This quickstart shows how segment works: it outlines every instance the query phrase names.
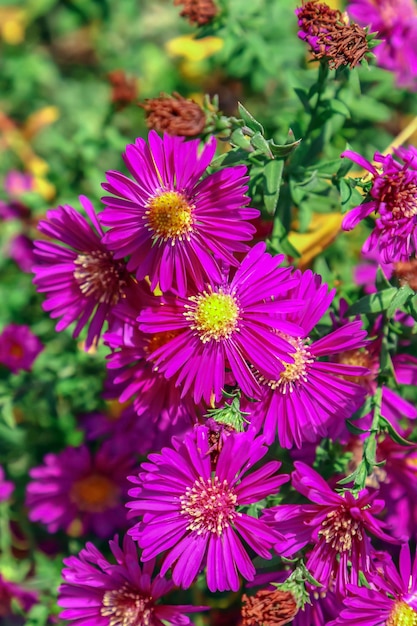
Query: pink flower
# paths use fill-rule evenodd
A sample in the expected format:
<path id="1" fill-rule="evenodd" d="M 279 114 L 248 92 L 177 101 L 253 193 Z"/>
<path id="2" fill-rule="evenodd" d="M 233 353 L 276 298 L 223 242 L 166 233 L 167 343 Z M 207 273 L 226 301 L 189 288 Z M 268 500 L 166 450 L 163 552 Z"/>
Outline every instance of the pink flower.
<path id="1" fill-rule="evenodd" d="M 0 335 L 0 363 L 10 369 L 12 373 L 16 373 L 21 370 L 30 371 L 35 360 L 40 353 L 45 348 L 36 335 L 34 335 L 28 326 L 15 324 L 10 324 L 5 327 Z"/>
<path id="2" fill-rule="evenodd" d="M 247 221 L 259 217 L 259 211 L 245 206 L 248 202 L 246 166 L 231 167 L 205 176 L 216 148 L 215 137 L 211 138 L 199 155 L 200 141 L 165 135 L 162 140 L 155 131 L 150 131 L 148 146 L 143 138 L 138 138 L 134 144 L 127 146 L 124 160 L 134 180 L 116 171 L 107 173 L 107 182 L 102 187 L 112 195 L 103 198 L 106 208 L 100 217 L 101 222 L 110 228 L 103 239 L 118 259 L 130 256 L 127 267 L 140 279 L 150 276 L 152 291 L 158 284 L 163 291 L 174 289 L 184 296 L 191 283 L 201 290 L 206 280 L 220 281 L 221 277 L 219 260 L 236 267 L 235 253 L 249 250 L 244 242 L 252 239 L 256 228 Z"/>
<path id="3" fill-rule="evenodd" d="M 385 156 L 376 151 L 374 161 L 382 166 L 374 166 L 362 156 L 352 151 L 346 151 L 340 156 L 349 158 L 372 174 L 372 185 L 369 193 L 369 197 L 364 203 L 350 211 L 343 219 L 342 226 L 344 230 L 351 230 L 364 218 L 375 212 L 379 214 L 372 232 L 363 247 L 363 252 L 367 253 L 374 250 L 381 255 L 384 262 L 407 261 L 417 252 L 417 149 L 412 146 L 406 148 L 399 148 L 394 151 L 394 156 L 390 155 Z"/>

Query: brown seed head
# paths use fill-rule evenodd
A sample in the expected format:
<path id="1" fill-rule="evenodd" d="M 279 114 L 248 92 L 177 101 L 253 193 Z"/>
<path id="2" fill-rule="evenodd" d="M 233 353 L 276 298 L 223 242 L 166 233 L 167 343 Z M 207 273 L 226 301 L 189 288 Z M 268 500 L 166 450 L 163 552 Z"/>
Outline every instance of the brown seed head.
<path id="1" fill-rule="evenodd" d="M 146 116 L 146 123 L 149 128 L 175 136 L 194 137 L 198 135 L 203 131 L 206 121 L 206 117 L 202 108 L 192 100 L 183 98 L 182 96 L 174 92 L 172 96 L 161 94 L 159 98 L 148 99 L 138 105 L 145 110 Z"/>
<path id="2" fill-rule="evenodd" d="M 294 597 L 291 592 L 277 589 L 272 591 L 264 589 L 258 592 L 253 596 L 242 595 L 242 626 L 283 626 L 291 622 L 298 611 L 298 607 Z"/>
<path id="3" fill-rule="evenodd" d="M 417 260 L 415 258 L 405 262 L 399 262 L 395 263 L 394 268 L 394 274 L 398 279 L 401 286 L 407 285 L 416 292 L 417 290 Z"/>
<path id="4" fill-rule="evenodd" d="M 200 26 L 207 24 L 217 15 L 218 9 L 213 1 L 214 0 L 174 0 L 174 6 L 184 5 L 184 9 L 180 13 L 181 16 L 188 19 L 190 23 Z"/>
<path id="5" fill-rule="evenodd" d="M 137 96 L 137 83 L 135 78 L 128 78 L 123 70 L 115 70 L 108 73 L 107 77 L 112 87 L 111 97 L 111 101 L 119 111 L 136 100 Z"/>
<path id="6" fill-rule="evenodd" d="M 338 10 L 332 9 L 327 5 L 316 0 L 310 0 L 297 9 L 298 24 L 300 28 L 300 36 L 310 44 L 312 57 L 317 60 L 327 57 L 330 69 L 337 69 L 342 66 L 354 67 L 361 62 L 370 50 L 366 30 L 354 23 L 349 23 L 348 19 Z"/>

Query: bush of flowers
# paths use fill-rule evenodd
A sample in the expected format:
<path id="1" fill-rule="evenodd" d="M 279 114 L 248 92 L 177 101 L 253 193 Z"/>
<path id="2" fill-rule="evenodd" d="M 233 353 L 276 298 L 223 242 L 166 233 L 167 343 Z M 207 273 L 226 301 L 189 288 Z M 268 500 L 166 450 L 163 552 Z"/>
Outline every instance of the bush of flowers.
<path id="1" fill-rule="evenodd" d="M 0 140 L 3 154 L 0 214 L 0 624 L 103 626 L 417 626 L 417 332 L 417 7 L 416 0 L 282 1 L 206 0 L 87 2 L 44 0 L 0 7 Z"/>

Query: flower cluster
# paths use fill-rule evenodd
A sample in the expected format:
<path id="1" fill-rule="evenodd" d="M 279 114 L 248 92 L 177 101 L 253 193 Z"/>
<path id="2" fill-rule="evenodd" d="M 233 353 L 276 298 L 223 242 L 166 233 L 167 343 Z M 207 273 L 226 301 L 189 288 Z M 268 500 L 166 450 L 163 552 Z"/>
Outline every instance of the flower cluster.
<path id="1" fill-rule="evenodd" d="M 86 351 L 102 342 L 108 353 L 104 411 L 80 416 L 87 443 L 45 455 L 43 465 L 31 468 L 26 501 L 31 521 L 43 524 L 51 534 L 62 530 L 75 539 L 89 532 L 107 541 L 115 531 L 127 531 L 121 549 L 116 539 L 109 544 L 116 563 L 111 562 L 89 542 L 79 555 L 66 558 L 59 598 L 63 618 L 78 624 L 86 620 L 103 626 L 181 624 L 191 623 L 184 614 L 204 607 L 162 605 L 159 600 L 174 588 L 190 589 L 198 580 L 212 592 L 238 591 L 243 582 L 258 584 L 257 563 L 278 558 L 305 557 L 304 578 L 288 570 L 276 573 L 278 588 L 243 596 L 242 624 L 269 623 L 322 626 L 323 620 L 343 620 L 351 615 L 352 598 L 346 600 L 347 589 L 355 595 L 364 576 L 371 588 L 366 593 L 382 593 L 376 581 L 382 568 L 373 540 L 394 545 L 399 535 L 388 526 L 401 514 L 396 499 L 399 493 L 409 509 L 400 528 L 408 534 L 417 516 L 417 497 L 404 498 L 402 481 L 413 481 L 414 448 L 402 459 L 390 438 L 375 440 L 375 459 L 386 460 L 386 483 L 375 469 L 369 488 L 341 489 L 327 483 L 310 465 L 296 460 L 290 483 L 275 454 L 308 455 L 322 439 L 342 447 L 354 473 L 359 471 L 358 454 L 365 454 L 366 438 L 350 436 L 351 420 L 360 410 L 362 433 L 376 432 L 373 412 L 362 407 L 380 402 L 381 418 L 401 436 L 407 436 L 403 418 L 417 418 L 417 410 L 380 378 L 384 340 L 382 318 L 375 318 L 367 333 L 360 318 L 349 320 L 343 300 L 338 314 L 333 305 L 336 294 L 313 270 L 301 271 L 287 264 L 284 255 L 271 255 L 264 242 L 252 242 L 258 210 L 248 207 L 248 178 L 244 165 L 208 170 L 217 146 L 213 137 L 206 144 L 167 134 L 161 138 L 152 130 L 147 141 L 140 138 L 126 148 L 124 157 L 130 176 L 114 171 L 108 172 L 102 211 L 97 213 L 88 198 L 79 198 L 86 217 L 70 205 L 49 211 L 38 227 L 45 238 L 36 242 L 35 284 L 46 297 L 44 305 L 60 331 L 74 323 L 73 337 L 84 335 Z M 373 176 L 369 202 L 348 214 L 343 225 L 351 227 L 375 209 L 380 213 L 370 245 L 407 262 L 413 249 L 411 210 L 415 152 L 399 150 L 396 157 L 381 157 L 383 172 L 352 152 L 343 153 L 368 168 Z M 405 350 L 391 357 L 396 383 L 409 385 L 415 380 L 416 362 Z M 403 609 L 405 595 L 398 595 L 399 602 L 388 615 Z M 233 401 L 222 405 L 224 395 Z"/>

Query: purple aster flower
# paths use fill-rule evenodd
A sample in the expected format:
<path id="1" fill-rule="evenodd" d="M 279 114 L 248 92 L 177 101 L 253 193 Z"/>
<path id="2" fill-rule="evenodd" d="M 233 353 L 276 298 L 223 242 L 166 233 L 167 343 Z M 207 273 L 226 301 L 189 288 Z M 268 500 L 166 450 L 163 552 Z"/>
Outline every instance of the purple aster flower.
<path id="1" fill-rule="evenodd" d="M 417 8 L 414 0 L 351 0 L 347 8 L 351 16 L 360 24 L 364 26 L 370 25 L 372 31 L 376 31 L 379 39 L 384 40 L 374 50 L 378 65 L 395 73 L 398 85 L 412 89 L 417 91 L 417 51 L 416 47 L 417 35 Z"/>
<path id="2" fill-rule="evenodd" d="M 368 375 L 350 378 L 363 387 L 368 396 L 374 396 L 378 388 L 377 379 L 381 366 L 380 360 L 381 356 L 382 336 L 384 331 L 383 318 L 378 317 L 370 334 L 373 338 L 366 347 L 359 349 L 346 351 L 339 354 L 337 358 L 338 362 L 347 365 L 363 366 L 368 369 Z M 401 424 L 404 418 L 417 419 L 417 409 L 415 405 L 403 398 L 401 393 L 396 392 L 386 385 L 382 385 L 381 415 L 387 419 L 397 430 L 403 431 Z M 417 358 L 407 354 L 396 354 L 391 357 L 392 369 L 396 385 L 417 385 Z M 362 418 L 359 426 L 364 429 L 368 429 L 371 425 L 372 419 L 371 413 Z M 341 429 L 332 433 L 333 438 L 342 436 Z"/>
<path id="3" fill-rule="evenodd" d="M 142 521 L 129 531 L 143 549 L 142 560 L 147 561 L 166 551 L 161 570 L 162 576 L 171 568 L 174 583 L 185 588 L 189 587 L 203 567 L 207 565 L 207 583 L 210 591 L 237 590 L 239 586 L 239 573 L 247 580 L 253 580 L 255 568 L 241 540 L 245 542 L 255 553 L 265 559 L 271 559 L 270 550 L 276 540 L 275 534 L 265 523 L 242 512 L 239 508 L 256 502 L 278 491 L 279 486 L 288 480 L 288 475 L 275 475 L 282 463 L 273 460 L 246 476 L 247 471 L 268 453 L 263 438 L 255 438 L 253 431 L 230 435 L 224 439 L 213 473 L 208 428 L 201 426 L 180 441 L 173 440 L 174 449 L 164 448 L 160 454 L 149 455 L 149 461 L 143 464 L 139 476 L 130 478 L 137 486 L 128 493 L 135 499 L 128 504 L 134 514 L 142 515 Z"/>
<path id="4" fill-rule="evenodd" d="M 398 571 L 391 560 L 386 560 L 381 566 L 379 572 L 370 579 L 371 588 L 348 584 L 347 588 L 348 594 L 344 601 L 344 607 L 337 619 L 328 626 L 415 626 L 417 622 L 417 558 L 412 565 L 409 544 L 404 544 L 401 549 Z"/>
<path id="5" fill-rule="evenodd" d="M 9 499 L 14 490 L 14 484 L 10 481 L 5 480 L 5 474 L 4 470 L 2 466 L 0 466 L 0 503 Z"/>
<path id="6" fill-rule="evenodd" d="M 174 587 L 173 583 L 160 576 L 152 577 L 155 561 L 150 561 L 141 567 L 138 561 L 138 554 L 134 542 L 126 535 L 120 548 L 117 537 L 108 543 L 116 563 L 109 562 L 93 544 L 87 543 L 78 556 L 71 556 L 63 560 L 66 567 L 62 571 L 64 582 L 59 589 L 58 605 L 64 608 L 59 617 L 80 626 L 185 626 L 192 623 L 184 613 L 205 610 L 205 607 L 182 605 L 167 605 L 160 603 L 162 597 L 172 591 Z"/>
<path id="7" fill-rule="evenodd" d="M 176 332 L 158 332 L 151 334 L 143 333 L 136 327 L 125 324 L 122 332 L 106 333 L 104 337 L 105 344 L 112 348 L 113 352 L 109 355 L 107 365 L 113 376 L 113 381 L 119 390 L 119 401 L 123 403 L 134 397 L 133 406 L 138 416 L 146 416 L 147 422 L 175 424 L 177 420 L 182 421 L 188 421 L 190 427 L 196 420 L 196 411 L 195 406 L 190 396 L 182 399 L 180 391 L 174 384 L 172 380 L 168 381 L 161 373 L 154 371 L 152 361 L 146 361 L 147 357 L 176 336 Z"/>
<path id="8" fill-rule="evenodd" d="M 203 291 L 193 291 L 185 298 L 167 295 L 162 306 L 144 309 L 139 316 L 140 329 L 146 333 L 175 332 L 176 336 L 147 357 L 154 363 L 154 368 L 169 378 L 175 376 L 177 385 L 183 385 L 183 397 L 191 388 L 196 404 L 203 398 L 209 404 L 213 393 L 218 400 L 225 383 L 225 366 L 229 369 L 246 395 L 254 395 L 260 387 L 249 363 L 264 375 L 270 377 L 285 368 L 281 361 L 292 361 L 291 346 L 277 331 L 290 335 L 303 333 L 300 327 L 277 316 L 278 313 L 296 310 L 303 303 L 281 297 L 297 280 L 291 278 L 291 269 L 278 267 L 284 256 L 273 257 L 265 252 L 265 244 L 259 243 L 249 252 L 233 275 L 219 284 L 208 284 Z"/>
<path id="9" fill-rule="evenodd" d="M 385 263 L 400 261 L 409 261 L 410 257 L 417 252 L 417 149 L 411 146 L 407 148 L 399 148 L 394 151 L 395 157 L 391 155 L 384 156 L 377 151 L 374 156 L 374 161 L 382 166 L 377 168 L 359 154 L 348 150 L 340 156 L 349 158 L 372 174 L 372 184 L 369 194 L 369 198 L 364 203 L 350 211 L 343 219 L 342 226 L 344 230 L 351 230 L 363 219 L 373 212 L 379 213 L 373 230 L 363 246 L 364 254 L 375 249 Z"/>
<path id="10" fill-rule="evenodd" d="M 379 493 L 385 502 L 385 521 L 389 526 L 393 535 L 399 539 L 417 539 L 417 446 L 405 447 L 391 440 L 387 435 L 378 441 L 376 455 L 377 460 L 382 465 L 375 467 L 371 477 L 379 487 Z M 405 437 L 410 433 L 404 433 Z"/>
<path id="11" fill-rule="evenodd" d="M 35 360 L 40 353 L 45 348 L 37 336 L 33 334 L 29 327 L 25 325 L 10 324 L 3 329 L 0 335 L 0 363 L 10 369 L 12 373 L 16 373 L 20 370 L 30 371 Z"/>
<path id="12" fill-rule="evenodd" d="M 27 487 L 27 506 L 29 510 L 29 519 L 34 522 L 40 522 L 46 525 L 49 532 L 53 533 L 62 528 L 71 536 L 80 536 L 90 531 L 103 538 L 109 537 L 116 529 L 126 526 L 126 514 L 124 506 L 128 485 L 126 477 L 133 470 L 135 461 L 131 454 L 117 448 L 114 442 L 105 442 L 94 455 L 84 446 L 77 448 L 70 447 L 57 454 L 47 454 L 44 459 L 44 465 L 31 469 L 29 473 L 32 480 Z"/>
<path id="13" fill-rule="evenodd" d="M 314 578 L 328 589 L 334 580 L 336 593 L 344 596 L 347 582 L 357 583 L 360 570 L 368 575 L 372 570 L 372 547 L 367 533 L 371 533 L 380 539 L 392 542 L 396 542 L 382 530 L 386 525 L 374 516 L 381 513 L 384 507 L 384 500 L 375 499 L 376 493 L 371 494 L 365 489 L 360 491 L 356 497 L 349 491 L 338 493 L 334 492 L 320 475 L 302 462 L 295 462 L 296 471 L 292 475 L 292 482 L 295 489 L 311 501 L 307 504 L 298 504 L 279 505 L 266 510 L 263 518 L 284 537 L 276 542 L 275 548 L 278 553 L 284 556 L 291 556 L 309 544 L 313 546 L 305 565 Z"/>
<path id="14" fill-rule="evenodd" d="M 255 227 L 246 221 L 259 216 L 259 211 L 245 206 L 248 202 L 246 166 L 230 167 L 203 177 L 216 149 L 216 140 L 212 138 L 199 155 L 200 140 L 184 141 L 184 138 L 165 135 L 162 139 L 152 130 L 149 134 L 149 147 L 141 137 L 133 144 L 127 146 L 124 160 L 134 181 L 115 171 L 107 173 L 107 183 L 103 184 L 104 189 L 115 196 L 103 197 L 106 208 L 99 218 L 110 229 L 103 239 L 115 253 L 115 259 L 130 256 L 127 268 L 135 272 L 138 280 L 150 276 L 152 291 L 158 284 L 163 291 L 174 289 L 184 296 L 190 279 L 201 290 L 207 277 L 218 282 L 221 276 L 217 260 L 222 260 L 232 265 L 238 265 L 233 253 L 246 251 L 249 247 L 242 242 L 252 240 Z"/>
<path id="15" fill-rule="evenodd" d="M 34 243 L 27 235 L 19 234 L 12 238 L 9 244 L 7 252 L 8 256 L 14 261 L 23 272 L 30 273 L 32 272 L 32 268 L 35 262 L 34 249 Z"/>
<path id="16" fill-rule="evenodd" d="M 263 425 L 263 430 L 267 443 L 272 443 L 277 436 L 282 447 L 290 448 L 294 445 L 300 447 L 304 441 L 316 441 L 319 436 L 326 436 L 329 422 L 337 421 L 341 423 L 363 404 L 367 392 L 356 383 L 343 377 L 363 376 L 369 373 L 366 367 L 341 364 L 334 355 L 347 350 L 358 349 L 367 344 L 366 334 L 360 321 L 351 322 L 314 342 L 304 337 L 310 333 L 328 309 L 335 293 L 334 289 L 329 292 L 327 284 L 321 284 L 321 277 L 308 270 L 303 274 L 298 271 L 294 272 L 297 283 L 285 296 L 290 299 L 301 300 L 304 306 L 286 317 L 293 323 L 298 324 L 303 330 L 302 337 L 284 336 L 291 346 L 289 353 L 293 359 L 292 363 L 281 363 L 281 371 L 277 368 L 273 377 L 258 376 L 262 389 L 259 402 L 244 404 L 244 411 L 251 411 L 251 419 L 254 424 Z M 326 362 L 318 360 L 322 357 L 326 357 Z"/>
<path id="17" fill-rule="evenodd" d="M 35 275 L 34 282 L 37 286 L 38 291 L 47 295 L 43 308 L 50 313 L 52 318 L 61 318 L 56 327 L 56 331 L 60 331 L 77 321 L 72 337 L 78 337 L 82 329 L 89 324 L 86 343 L 87 349 L 98 341 L 104 324 L 113 320 L 112 311 L 119 300 L 125 297 L 128 290 L 138 291 L 138 302 L 140 302 L 140 287 L 134 284 L 122 260 L 115 261 L 112 253 L 102 241 L 103 232 L 91 203 L 86 197 L 80 195 L 80 202 L 93 226 L 70 205 L 61 206 L 57 209 L 47 212 L 47 220 L 40 220 L 39 231 L 56 240 L 58 243 L 43 240 L 35 242 L 35 254 L 38 264 L 33 267 Z"/>
<path id="18" fill-rule="evenodd" d="M 32 191 L 34 188 L 34 180 L 31 174 L 27 173 L 23 173 L 19 171 L 15 170 L 10 170 L 5 177 L 5 190 L 9 195 L 14 196 L 18 196 L 26 192 Z"/>
<path id="19" fill-rule="evenodd" d="M 15 620 L 11 621 L 11 616 L 16 615 L 13 609 L 12 601 L 15 601 L 23 612 L 28 612 L 38 601 L 38 597 L 37 593 L 26 589 L 15 583 L 8 581 L 0 574 L 0 622 L 6 626 L 15 624 Z"/>

